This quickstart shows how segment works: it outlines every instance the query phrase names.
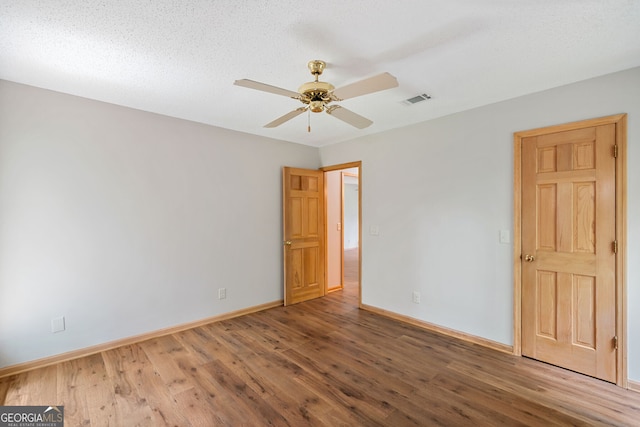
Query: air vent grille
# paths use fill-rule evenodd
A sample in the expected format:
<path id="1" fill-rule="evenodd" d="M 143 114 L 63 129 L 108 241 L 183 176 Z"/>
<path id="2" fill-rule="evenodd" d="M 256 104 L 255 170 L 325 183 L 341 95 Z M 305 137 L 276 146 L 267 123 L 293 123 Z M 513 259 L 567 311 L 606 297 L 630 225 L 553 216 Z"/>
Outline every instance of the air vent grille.
<path id="1" fill-rule="evenodd" d="M 402 101 L 405 105 L 411 105 L 431 99 L 431 96 L 425 93 L 412 97 Z"/>

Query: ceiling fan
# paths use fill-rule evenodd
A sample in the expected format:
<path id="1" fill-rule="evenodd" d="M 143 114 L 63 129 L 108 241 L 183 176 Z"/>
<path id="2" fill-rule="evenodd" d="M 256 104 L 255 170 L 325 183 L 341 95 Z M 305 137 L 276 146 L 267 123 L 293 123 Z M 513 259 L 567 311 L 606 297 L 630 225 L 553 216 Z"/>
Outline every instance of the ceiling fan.
<path id="1" fill-rule="evenodd" d="M 312 60 L 307 65 L 311 73 L 316 79 L 312 82 L 308 82 L 301 85 L 297 92 L 246 79 L 236 80 L 234 84 L 240 86 L 285 96 L 301 101 L 305 106 L 300 107 L 278 118 L 263 127 L 268 128 L 274 128 L 307 111 L 318 113 L 324 111 L 328 114 L 341 120 L 359 129 L 365 128 L 371 125 L 372 121 L 332 102 L 336 102 L 392 88 L 398 86 L 397 78 L 388 73 L 384 73 L 335 89 L 332 84 L 317 80 L 326 67 L 326 62 L 319 60 Z"/>

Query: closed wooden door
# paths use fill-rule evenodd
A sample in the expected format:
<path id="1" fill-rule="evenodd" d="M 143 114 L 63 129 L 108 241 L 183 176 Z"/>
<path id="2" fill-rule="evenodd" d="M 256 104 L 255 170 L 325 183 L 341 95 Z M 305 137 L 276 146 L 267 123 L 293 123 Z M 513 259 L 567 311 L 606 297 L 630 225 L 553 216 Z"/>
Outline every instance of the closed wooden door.
<path id="1" fill-rule="evenodd" d="M 324 284 L 325 265 L 324 260 L 324 177 L 322 171 L 285 167 L 283 171 L 283 219 L 284 241 L 284 304 L 289 305 L 319 297 L 325 295 Z"/>
<path id="2" fill-rule="evenodd" d="M 615 165 L 614 151 L 615 139 L 615 124 L 607 124 L 523 138 L 522 143 L 522 354 L 527 356 L 612 382 L 616 382 L 616 264 L 614 243 L 616 234 Z"/>

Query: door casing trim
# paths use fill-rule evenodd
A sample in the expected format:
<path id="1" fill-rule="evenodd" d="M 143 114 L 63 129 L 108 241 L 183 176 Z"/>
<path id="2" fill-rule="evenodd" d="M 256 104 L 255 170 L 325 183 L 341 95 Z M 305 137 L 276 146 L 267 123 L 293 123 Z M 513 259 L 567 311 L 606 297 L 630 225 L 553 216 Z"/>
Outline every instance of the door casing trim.
<path id="1" fill-rule="evenodd" d="M 513 349 L 513 355 L 522 356 L 522 337 L 521 333 L 522 323 L 522 272 L 521 268 L 522 226 L 521 222 L 522 212 L 522 140 L 528 137 L 614 123 L 616 130 L 616 143 L 617 147 L 616 168 L 616 213 L 616 239 L 618 243 L 618 252 L 616 258 L 616 328 L 618 339 L 618 349 L 616 363 L 616 384 L 621 387 L 628 388 L 627 358 L 627 332 L 626 323 L 627 319 L 626 276 L 626 236 L 627 226 L 626 222 L 627 202 L 626 196 L 627 176 L 626 164 L 627 138 L 627 113 L 614 115 L 523 131 L 514 133 L 514 207 L 513 256 L 514 288 L 513 292 L 514 304 L 513 322 L 514 326 Z"/>

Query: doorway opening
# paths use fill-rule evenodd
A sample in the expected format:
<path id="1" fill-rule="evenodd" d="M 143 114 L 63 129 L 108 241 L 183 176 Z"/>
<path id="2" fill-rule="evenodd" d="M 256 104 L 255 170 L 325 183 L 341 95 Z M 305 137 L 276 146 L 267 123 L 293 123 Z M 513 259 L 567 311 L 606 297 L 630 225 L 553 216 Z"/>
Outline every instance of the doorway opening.
<path id="1" fill-rule="evenodd" d="M 361 186 L 360 174 L 361 162 L 349 163 L 321 168 L 324 173 L 326 218 L 325 224 L 326 248 L 326 293 L 341 291 L 348 295 L 354 296 L 359 308 L 361 301 Z"/>

